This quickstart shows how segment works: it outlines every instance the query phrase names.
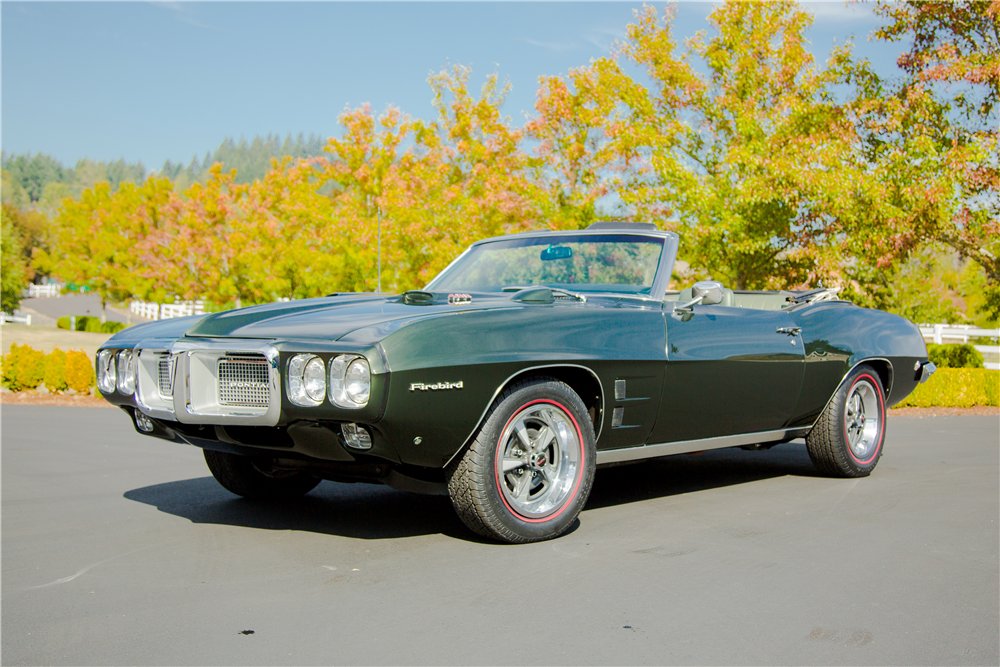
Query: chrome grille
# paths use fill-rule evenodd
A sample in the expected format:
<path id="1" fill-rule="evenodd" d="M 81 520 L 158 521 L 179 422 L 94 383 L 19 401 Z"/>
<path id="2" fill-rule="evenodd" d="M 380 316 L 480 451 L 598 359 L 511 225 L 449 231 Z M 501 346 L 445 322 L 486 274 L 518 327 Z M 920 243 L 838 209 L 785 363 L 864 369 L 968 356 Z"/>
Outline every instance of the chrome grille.
<path id="1" fill-rule="evenodd" d="M 168 356 L 163 356 L 158 361 L 157 367 L 158 373 L 158 383 L 159 395 L 163 398 L 168 399 L 172 398 L 174 368 L 176 363 L 176 359 Z"/>
<path id="2" fill-rule="evenodd" d="M 218 359 L 218 386 L 219 404 L 229 406 L 268 407 L 269 398 L 269 367 L 265 358 L 261 355 L 236 356 Z"/>

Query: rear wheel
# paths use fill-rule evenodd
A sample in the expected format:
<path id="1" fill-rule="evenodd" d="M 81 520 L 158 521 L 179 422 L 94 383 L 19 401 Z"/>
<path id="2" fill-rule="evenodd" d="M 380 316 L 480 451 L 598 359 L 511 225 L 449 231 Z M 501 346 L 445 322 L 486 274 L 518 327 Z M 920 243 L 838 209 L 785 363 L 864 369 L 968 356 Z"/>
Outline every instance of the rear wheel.
<path id="1" fill-rule="evenodd" d="M 596 470 L 596 439 L 585 406 L 577 394 L 567 385 L 554 379 L 536 379 L 512 385 L 498 397 L 469 448 L 448 468 L 448 488 L 455 509 L 465 524 L 478 534 L 510 543 L 541 541 L 558 536 L 569 528 L 586 502 Z"/>
<path id="2" fill-rule="evenodd" d="M 265 500 L 280 500 L 298 497 L 312 490 L 322 480 L 300 471 L 289 471 L 275 470 L 270 459 L 263 457 L 250 457 L 204 449 L 205 460 L 215 479 L 225 488 L 233 493 L 250 499 Z"/>
<path id="3" fill-rule="evenodd" d="M 881 381 L 874 369 L 867 365 L 859 365 L 848 377 L 838 390 L 806 439 L 808 451 L 813 462 L 820 471 L 830 476 L 845 477 L 861 477 L 869 475 L 880 459 L 885 433 L 885 398 Z"/>

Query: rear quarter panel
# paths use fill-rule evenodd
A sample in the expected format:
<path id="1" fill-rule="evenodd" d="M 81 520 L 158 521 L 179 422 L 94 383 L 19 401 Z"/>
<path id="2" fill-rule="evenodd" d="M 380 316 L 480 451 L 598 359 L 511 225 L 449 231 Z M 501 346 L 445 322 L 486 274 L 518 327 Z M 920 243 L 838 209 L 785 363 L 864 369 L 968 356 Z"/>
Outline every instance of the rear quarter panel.
<path id="1" fill-rule="evenodd" d="M 805 354 L 805 371 L 800 399 L 791 426 L 807 426 L 814 423 L 847 373 L 857 364 L 866 360 L 885 360 L 890 366 L 888 405 L 894 405 L 911 393 L 919 381 L 913 364 L 927 359 L 926 347 L 918 328 L 907 319 L 883 311 L 861 308 L 845 302 L 823 302 L 790 312 L 791 317 L 801 328 Z"/>

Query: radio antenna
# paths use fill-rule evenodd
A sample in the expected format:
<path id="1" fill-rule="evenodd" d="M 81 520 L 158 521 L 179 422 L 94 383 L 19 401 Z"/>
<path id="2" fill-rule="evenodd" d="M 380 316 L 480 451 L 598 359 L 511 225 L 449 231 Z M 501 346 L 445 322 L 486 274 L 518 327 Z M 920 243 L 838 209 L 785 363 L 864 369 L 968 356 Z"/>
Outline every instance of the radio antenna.
<path id="1" fill-rule="evenodd" d="M 378 229 L 378 277 L 377 286 L 378 293 L 382 293 L 381 286 L 381 227 L 382 213 L 381 209 L 378 205 L 376 209 Z"/>

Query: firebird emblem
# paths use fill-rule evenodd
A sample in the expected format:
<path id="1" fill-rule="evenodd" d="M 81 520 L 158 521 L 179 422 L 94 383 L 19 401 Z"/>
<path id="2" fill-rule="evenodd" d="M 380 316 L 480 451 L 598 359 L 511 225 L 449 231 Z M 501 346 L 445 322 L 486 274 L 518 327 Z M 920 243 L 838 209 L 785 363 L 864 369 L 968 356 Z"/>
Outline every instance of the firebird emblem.
<path id="1" fill-rule="evenodd" d="M 463 381 L 453 382 L 455 383 L 441 382 L 435 384 L 411 383 L 410 387 L 410 391 L 427 391 L 450 390 L 459 390 L 463 389 Z"/>

